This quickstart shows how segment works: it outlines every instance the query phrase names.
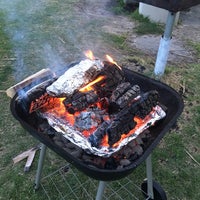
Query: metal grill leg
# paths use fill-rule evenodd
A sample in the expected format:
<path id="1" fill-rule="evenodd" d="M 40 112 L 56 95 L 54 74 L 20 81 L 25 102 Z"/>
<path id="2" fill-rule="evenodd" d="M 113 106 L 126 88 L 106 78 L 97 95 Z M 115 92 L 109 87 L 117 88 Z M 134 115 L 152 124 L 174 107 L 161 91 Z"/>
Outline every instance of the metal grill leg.
<path id="1" fill-rule="evenodd" d="M 101 200 L 103 196 L 103 195 L 107 182 L 103 181 L 100 181 L 99 184 L 97 193 L 96 198 L 96 200 Z"/>
<path id="2" fill-rule="evenodd" d="M 173 26 L 175 21 L 176 13 L 171 12 L 169 11 L 165 28 L 164 34 L 161 39 L 157 55 L 154 71 L 155 76 L 159 79 L 161 78 L 161 77 L 164 73 L 167 62 L 170 47 L 170 43 L 172 35 Z"/>
<path id="3" fill-rule="evenodd" d="M 41 149 L 39 158 L 37 170 L 36 174 L 35 185 L 35 189 L 38 189 L 40 184 L 41 177 L 43 165 L 44 164 L 44 160 L 46 152 L 47 147 L 45 146 L 47 145 L 41 144 Z"/>
<path id="4" fill-rule="evenodd" d="M 152 170 L 152 166 L 151 153 L 146 160 L 146 166 L 147 182 L 147 192 L 148 196 L 150 199 L 154 199 L 153 188 L 153 183 Z"/>

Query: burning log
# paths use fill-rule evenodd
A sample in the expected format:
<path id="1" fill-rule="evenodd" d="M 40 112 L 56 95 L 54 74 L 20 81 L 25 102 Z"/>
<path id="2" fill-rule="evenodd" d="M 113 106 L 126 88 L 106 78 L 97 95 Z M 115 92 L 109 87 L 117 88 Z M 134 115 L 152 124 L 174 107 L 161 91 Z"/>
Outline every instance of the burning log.
<path id="1" fill-rule="evenodd" d="M 159 96 L 158 92 L 155 90 L 153 91 L 147 92 L 143 95 L 142 95 L 140 100 L 136 105 L 135 107 L 133 103 L 133 105 L 131 109 L 133 112 L 136 108 L 137 112 L 136 110 L 136 116 L 142 119 L 143 119 L 151 112 L 152 108 L 156 106 L 158 104 Z"/>
<path id="2" fill-rule="evenodd" d="M 60 97 L 67 97 L 71 96 L 74 92 L 75 91 L 79 89 L 84 85 L 88 83 L 94 79 L 103 66 L 101 64 L 99 60 L 91 60 L 87 59 L 80 62 L 80 63 L 70 68 L 61 76 L 51 85 L 47 88 L 47 93 L 53 96 Z"/>
<path id="3" fill-rule="evenodd" d="M 98 82 L 94 85 L 95 90 L 97 91 L 97 95 L 100 97 L 110 97 L 112 93 L 113 90 L 121 83 L 125 80 L 124 73 L 118 66 L 112 63 L 105 61 L 102 63 L 104 64 L 104 68 L 102 69 L 98 75 L 99 76 L 103 76 L 106 78 L 102 80 L 104 81 Z"/>
<path id="4" fill-rule="evenodd" d="M 20 91 L 21 93 L 22 94 L 18 96 L 18 100 L 17 103 L 21 104 L 26 105 L 26 108 L 24 108 L 25 113 L 27 113 L 28 110 L 30 114 L 31 113 L 43 107 L 48 104 L 51 99 L 54 99 L 46 93 L 46 89 L 53 81 L 54 83 L 54 79 L 50 79 L 43 82 L 32 88 L 26 92 L 22 91 Z M 52 105 L 53 107 L 53 104 Z"/>
<path id="5" fill-rule="evenodd" d="M 85 109 L 90 105 L 98 101 L 98 97 L 92 89 L 91 91 L 83 93 L 81 92 L 77 92 L 72 96 L 68 98 L 66 98 L 63 102 L 65 106 L 69 113 L 73 114 L 77 111 L 81 111 Z"/>
<path id="6" fill-rule="evenodd" d="M 128 106 L 128 104 L 132 103 L 136 97 L 140 94 L 140 87 L 137 85 L 136 85 L 130 86 L 132 85 L 128 82 L 124 82 L 117 86 L 117 88 L 113 91 L 110 100 L 111 98 L 111 104 L 115 105 L 117 108 L 121 109 L 127 106 Z"/>
<path id="7" fill-rule="evenodd" d="M 116 115 L 114 120 L 112 122 L 107 129 L 108 137 L 108 142 L 110 146 L 111 146 L 116 143 L 120 139 L 122 134 L 128 134 L 130 130 L 131 130 L 135 127 L 137 123 L 134 121 L 134 117 L 136 116 L 142 119 L 144 119 L 151 111 L 153 107 L 157 105 L 158 101 L 158 92 L 156 91 L 151 91 L 142 95 L 140 99 L 132 104 L 131 106 L 122 110 Z"/>

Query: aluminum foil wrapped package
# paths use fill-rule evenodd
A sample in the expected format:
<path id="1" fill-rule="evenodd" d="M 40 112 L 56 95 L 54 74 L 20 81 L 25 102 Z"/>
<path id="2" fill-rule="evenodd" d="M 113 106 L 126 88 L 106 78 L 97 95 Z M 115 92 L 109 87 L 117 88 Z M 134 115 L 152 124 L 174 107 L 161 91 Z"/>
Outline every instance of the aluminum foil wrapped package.
<path id="1" fill-rule="evenodd" d="M 83 85 L 88 83 L 93 80 L 96 75 L 100 72 L 103 67 L 103 66 L 100 61 L 101 60 L 95 60 L 85 59 L 76 65 L 70 68 L 52 84 L 46 89 L 47 93 L 51 95 L 52 96 L 63 97 L 67 97 L 72 95 L 74 91 L 80 89 Z"/>

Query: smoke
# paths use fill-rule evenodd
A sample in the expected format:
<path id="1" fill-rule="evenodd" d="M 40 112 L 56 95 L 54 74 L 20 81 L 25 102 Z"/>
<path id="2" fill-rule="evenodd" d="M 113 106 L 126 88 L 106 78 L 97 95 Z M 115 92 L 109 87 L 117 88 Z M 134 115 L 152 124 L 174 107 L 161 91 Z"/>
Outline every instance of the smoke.
<path id="1" fill-rule="evenodd" d="M 13 47 L 13 53 L 15 58 L 14 69 L 14 76 L 17 82 L 19 81 L 43 68 L 51 68 L 55 71 L 60 68 L 64 66 L 67 61 L 69 60 L 68 53 L 71 48 L 73 53 L 73 44 L 75 36 L 71 30 L 65 30 L 70 27 L 65 27 L 57 21 L 63 13 L 60 13 L 58 9 L 59 5 L 56 1 L 46 0 L 29 1 L 21 0 L 11 0 L 7 1 L 0 1 L 0 12 L 3 12 L 5 17 L 5 23 L 6 25 L 5 30 L 9 37 Z M 63 39 L 66 32 L 71 39 Z M 59 26 L 63 26 L 60 28 L 63 30 L 59 30 Z"/>
<path id="2" fill-rule="evenodd" d="M 99 41 L 99 33 L 96 29 L 100 30 L 100 24 L 98 24 L 99 16 L 96 19 L 92 16 L 87 14 L 90 10 L 85 12 L 82 8 L 86 1 L 72 0 L 65 1 L 41 0 L 31 0 L 29 1 L 21 0 L 0 1 L 0 12 L 3 12 L 6 20 L 6 31 L 13 46 L 13 51 L 16 61 L 14 67 L 14 76 L 17 82 L 34 73 L 44 68 L 50 68 L 54 71 L 58 70 L 70 64 L 71 62 L 80 61 L 84 56 L 83 52 L 88 49 L 95 51 L 95 55 L 98 55 L 97 51 L 99 51 L 101 44 Z M 92 10 L 94 8 L 90 6 Z"/>

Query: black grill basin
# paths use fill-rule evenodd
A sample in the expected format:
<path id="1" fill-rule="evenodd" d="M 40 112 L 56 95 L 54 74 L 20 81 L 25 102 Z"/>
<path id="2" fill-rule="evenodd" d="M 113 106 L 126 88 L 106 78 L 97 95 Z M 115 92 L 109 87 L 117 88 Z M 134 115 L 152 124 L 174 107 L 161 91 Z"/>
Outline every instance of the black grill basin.
<path id="1" fill-rule="evenodd" d="M 158 144 L 163 137 L 176 122 L 178 118 L 182 112 L 184 106 L 182 99 L 178 93 L 172 88 L 165 84 L 158 81 L 145 76 L 133 71 L 127 69 L 123 69 L 126 79 L 132 84 L 137 84 L 141 87 L 144 92 L 151 90 L 157 90 L 160 95 L 160 103 L 167 107 L 167 113 L 165 118 L 160 121 L 154 126 L 150 128 L 150 133 L 153 139 L 141 156 L 140 156 L 129 165 L 121 169 L 102 169 L 96 168 L 86 164 L 70 154 L 65 151 L 62 147 L 55 143 L 49 135 L 39 131 L 37 124 L 35 124 L 32 115 L 28 116 L 24 113 L 24 109 L 27 105 L 17 103 L 18 93 L 13 97 L 10 104 L 10 108 L 13 115 L 20 123 L 24 129 L 28 131 L 30 134 L 55 152 L 88 176 L 98 180 L 109 181 L 120 179 L 126 176 L 132 172 L 139 165 L 151 154 L 153 150 Z"/>
<path id="2" fill-rule="evenodd" d="M 200 4 L 200 0 L 133 0 L 133 2 L 140 2 L 151 5 L 157 7 L 162 8 L 168 10 L 172 12 L 176 12 L 180 11 L 185 10 L 193 6 Z"/>

